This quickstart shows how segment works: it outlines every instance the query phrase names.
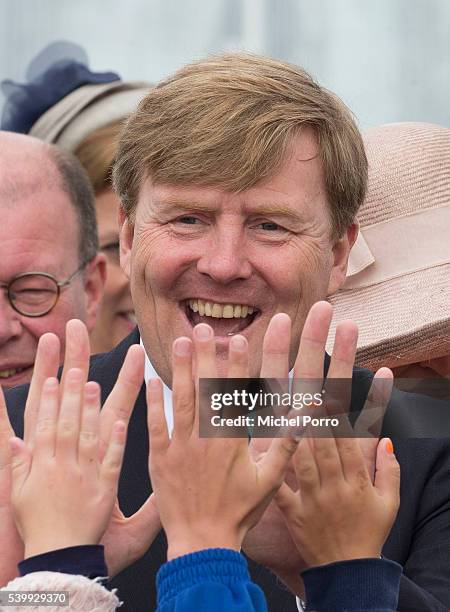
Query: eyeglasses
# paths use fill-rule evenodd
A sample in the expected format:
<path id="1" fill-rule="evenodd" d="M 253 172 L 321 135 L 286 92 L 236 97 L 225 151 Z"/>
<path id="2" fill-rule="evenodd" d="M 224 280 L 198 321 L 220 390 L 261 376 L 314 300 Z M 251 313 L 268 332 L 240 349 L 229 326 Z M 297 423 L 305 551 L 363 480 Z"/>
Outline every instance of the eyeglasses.
<path id="1" fill-rule="evenodd" d="M 40 317 L 49 313 L 55 306 L 58 301 L 61 291 L 71 283 L 75 276 L 85 268 L 86 263 L 83 263 L 66 281 L 58 281 L 55 277 L 50 274 L 41 272 L 29 272 L 21 274 L 15 277 L 6 284 L 0 284 L 0 288 L 5 289 L 9 301 L 13 309 L 21 315 L 29 317 Z"/>

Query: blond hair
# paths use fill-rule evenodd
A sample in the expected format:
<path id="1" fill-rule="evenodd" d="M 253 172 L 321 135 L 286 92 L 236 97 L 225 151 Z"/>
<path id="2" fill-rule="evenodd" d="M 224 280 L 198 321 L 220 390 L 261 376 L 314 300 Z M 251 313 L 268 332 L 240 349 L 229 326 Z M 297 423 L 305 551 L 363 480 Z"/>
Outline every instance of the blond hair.
<path id="1" fill-rule="evenodd" d="M 281 61 L 242 53 L 215 56 L 187 65 L 159 84 L 145 97 L 128 120 L 121 136 L 113 174 L 115 187 L 127 216 L 133 221 L 140 185 L 147 175 L 155 182 L 214 186 L 230 191 L 243 191 L 276 172 L 286 155 L 288 146 L 301 127 L 307 125 L 315 129 L 318 139 L 331 215 L 333 233 L 339 237 L 352 222 L 365 194 L 367 178 L 367 162 L 361 137 L 350 112 L 336 96 L 320 86 L 303 69 Z"/>
<path id="2" fill-rule="evenodd" d="M 109 187 L 112 187 L 112 179 L 111 175 L 119 141 L 120 132 L 122 127 L 122 121 L 115 121 L 90 133 L 75 149 L 74 153 L 85 169 L 90 179 L 96 194 Z"/>

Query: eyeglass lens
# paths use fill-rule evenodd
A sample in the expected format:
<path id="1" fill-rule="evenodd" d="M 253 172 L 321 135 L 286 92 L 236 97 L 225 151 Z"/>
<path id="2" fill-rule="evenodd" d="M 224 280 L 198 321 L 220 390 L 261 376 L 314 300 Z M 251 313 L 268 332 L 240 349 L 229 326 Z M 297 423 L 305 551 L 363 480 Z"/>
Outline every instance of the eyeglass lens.
<path id="1" fill-rule="evenodd" d="M 9 286 L 9 298 L 16 310 L 25 315 L 36 315 L 50 311 L 58 299 L 58 286 L 55 280 L 44 275 L 36 274 L 16 278 Z"/>

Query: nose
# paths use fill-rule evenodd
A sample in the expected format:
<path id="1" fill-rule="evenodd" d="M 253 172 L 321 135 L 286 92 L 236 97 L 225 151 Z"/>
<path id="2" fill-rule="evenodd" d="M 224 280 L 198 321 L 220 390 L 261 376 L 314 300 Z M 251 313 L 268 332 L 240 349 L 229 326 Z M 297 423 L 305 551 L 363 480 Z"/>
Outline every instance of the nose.
<path id="1" fill-rule="evenodd" d="M 7 343 L 8 341 L 17 337 L 21 334 L 22 328 L 21 319 L 21 315 L 14 310 L 10 304 L 6 295 L 4 288 L 0 287 L 0 347 Z"/>
<path id="2" fill-rule="evenodd" d="M 245 236 L 237 229 L 225 232 L 215 232 L 197 263 L 197 271 L 208 276 L 216 282 L 223 284 L 227 284 L 236 280 L 243 280 L 249 278 L 252 273 L 252 267 L 248 259 L 245 241 Z"/>

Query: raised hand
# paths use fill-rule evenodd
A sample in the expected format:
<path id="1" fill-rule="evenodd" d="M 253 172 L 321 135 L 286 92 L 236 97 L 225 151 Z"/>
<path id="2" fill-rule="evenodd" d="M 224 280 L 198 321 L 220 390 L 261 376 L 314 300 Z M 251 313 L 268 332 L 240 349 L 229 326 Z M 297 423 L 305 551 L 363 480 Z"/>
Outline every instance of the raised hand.
<path id="1" fill-rule="evenodd" d="M 74 368 L 67 371 L 64 389 L 60 396 L 59 381 L 55 378 L 49 378 L 44 382 L 35 425 L 33 448 L 18 438 L 11 438 L 12 462 L 12 489 L 11 498 L 16 524 L 25 546 L 25 558 L 51 551 L 72 546 L 98 543 L 108 524 L 116 496 L 126 437 L 126 424 L 122 421 L 116 421 L 112 427 L 103 458 L 99 459 L 100 387 L 94 382 L 85 384 L 83 373 L 80 369 Z"/>
<path id="2" fill-rule="evenodd" d="M 393 452 L 392 442 L 387 438 L 378 444 L 374 484 L 366 466 L 364 457 L 357 439 L 353 438 L 312 438 L 306 437 L 301 442 L 293 460 L 300 492 L 295 493 L 285 483 L 277 493 L 277 504 L 284 517 L 291 536 L 301 553 L 307 568 L 339 561 L 374 557 L 378 558 L 394 521 L 399 506 L 400 468 Z"/>
<path id="3" fill-rule="evenodd" d="M 23 559 L 24 549 L 23 543 L 16 526 L 11 505 L 11 452 L 9 439 L 15 435 L 9 421 L 3 395 L 0 387 L 0 548 L 2 552 L 0 559 L 0 586 L 4 585 L 18 575 L 17 563 Z M 57 374 L 60 347 L 58 338 L 53 334 L 48 333 L 41 336 L 38 347 L 33 375 L 25 413 L 25 434 L 34 432 L 34 428 L 43 384 L 46 378 Z M 29 442 L 32 444 L 32 434 Z"/>
<path id="4" fill-rule="evenodd" d="M 217 377 L 215 342 L 212 329 L 203 323 L 194 328 L 194 344 L 187 338 L 178 338 L 173 345 L 173 392 L 174 426 L 172 438 L 168 435 L 164 413 L 162 386 L 159 380 L 150 381 L 147 395 L 150 444 L 149 468 L 162 523 L 168 538 L 168 559 L 206 548 L 221 547 L 239 550 L 246 533 L 259 519 L 283 480 L 286 467 L 298 444 L 291 438 L 274 440 L 263 459 L 256 461 L 250 455 L 247 438 L 199 438 L 199 411 L 193 373 L 193 356 L 194 348 L 196 365 L 195 378 L 213 378 Z M 229 377 L 240 378 L 248 377 L 248 346 L 245 338 L 237 335 L 231 338 L 229 353 Z"/>
<path id="5" fill-rule="evenodd" d="M 101 542 L 105 547 L 105 554 L 110 576 L 113 576 L 138 559 L 146 552 L 161 528 L 153 494 L 136 513 L 128 518 L 124 516 L 116 499 L 113 507 L 111 519 Z M 142 385 L 144 370 L 144 352 L 140 346 L 132 346 L 129 350 L 114 388 L 100 412 L 99 433 L 99 450 L 101 459 L 109 440 L 114 423 L 120 419 L 127 426 L 136 399 Z M 58 370 L 60 347 L 58 338 L 53 334 L 45 334 L 39 341 L 34 370 L 24 414 L 24 441 L 31 450 L 34 446 L 37 418 L 43 387 L 46 379 L 57 375 Z M 2 554 L 0 564 L 0 583 L 4 583 L 18 575 L 17 564 L 23 557 L 23 545 L 12 518 L 12 511 L 10 503 L 10 488 L 6 480 L 7 471 L 3 471 L 0 482 L 1 512 L 4 519 L 0 524 L 0 544 L 9 554 Z M 70 320 L 66 328 L 66 344 L 65 359 L 60 388 L 65 389 L 67 374 L 73 368 L 80 370 L 83 383 L 87 380 L 90 354 L 88 333 L 84 324 L 77 320 Z M 9 463 L 9 446 L 7 441 L 11 434 L 10 428 L 5 434 L 0 433 L 1 440 L 0 461 L 4 464 Z"/>
<path id="6" fill-rule="evenodd" d="M 332 306 L 326 302 L 317 302 L 311 309 L 305 322 L 294 368 L 294 379 L 307 381 L 308 391 L 319 389 L 328 382 L 328 388 L 333 388 L 333 379 L 348 379 L 348 387 L 343 383 L 339 385 L 341 402 L 350 397 L 352 372 L 356 352 L 357 328 L 352 322 L 344 322 L 338 326 L 327 379 L 323 382 L 325 351 L 325 347 L 332 316 Z M 277 497 L 269 506 L 259 523 L 247 535 L 243 543 L 243 548 L 247 555 L 260 564 L 268 567 L 273 571 L 298 595 L 303 596 L 303 585 L 298 573 L 308 566 L 301 551 L 295 544 L 286 526 L 276 502 Z M 376 413 L 380 426 L 384 409 L 389 399 L 392 377 L 391 371 L 384 368 L 376 374 L 376 381 L 383 379 L 385 384 L 374 384 L 369 392 L 367 406 L 371 411 L 362 411 L 355 427 L 355 432 L 362 436 L 367 436 L 368 428 L 374 437 L 360 437 L 359 441 L 368 472 L 373 475 L 378 442 L 377 433 L 373 427 L 373 414 Z M 261 377 L 270 378 L 287 378 L 289 374 L 290 340 L 290 321 L 286 314 L 278 314 L 272 320 L 264 338 Z M 250 445 L 254 456 L 261 456 L 267 449 L 270 439 L 253 438 Z M 288 468 L 286 481 L 295 492 L 299 489 L 292 463 Z"/>
<path id="7" fill-rule="evenodd" d="M 15 435 L 9 421 L 3 394 L 0 386 L 0 547 L 2 551 L 0 558 L 0 587 L 4 586 L 18 574 L 17 563 L 23 559 L 23 544 L 15 524 L 13 513 L 10 501 L 11 491 L 11 454 L 9 442 L 10 438 Z"/>

